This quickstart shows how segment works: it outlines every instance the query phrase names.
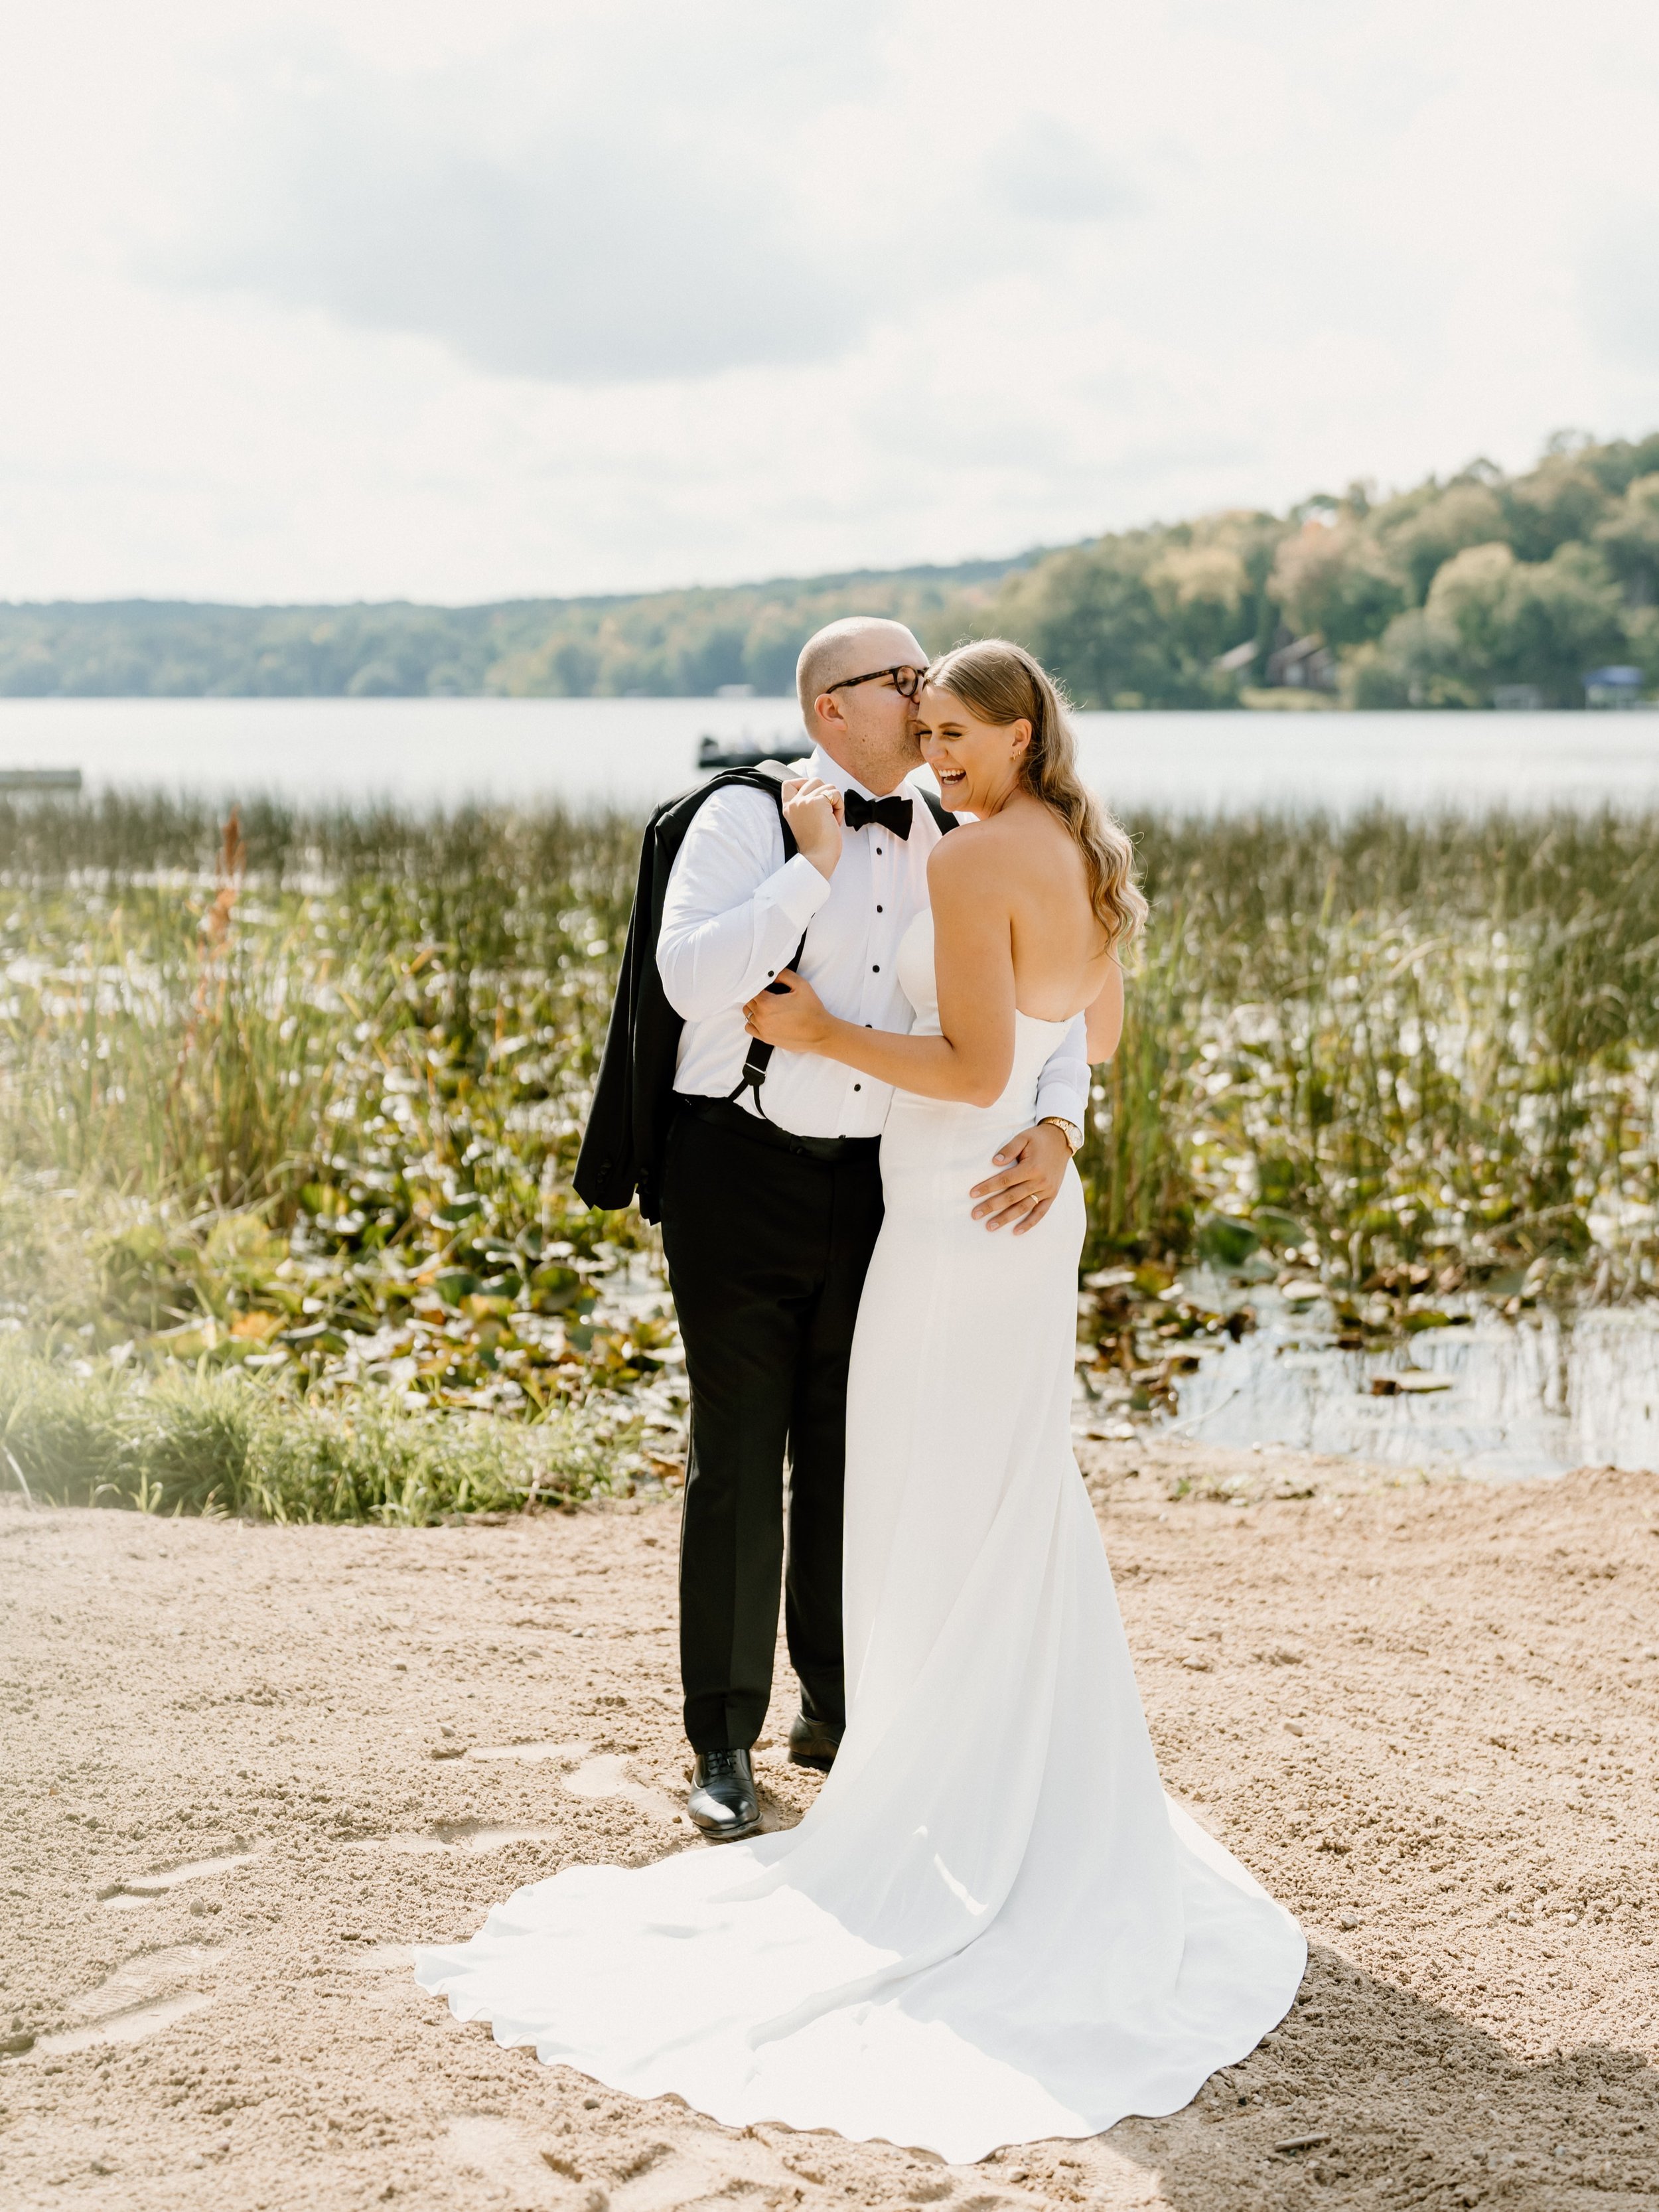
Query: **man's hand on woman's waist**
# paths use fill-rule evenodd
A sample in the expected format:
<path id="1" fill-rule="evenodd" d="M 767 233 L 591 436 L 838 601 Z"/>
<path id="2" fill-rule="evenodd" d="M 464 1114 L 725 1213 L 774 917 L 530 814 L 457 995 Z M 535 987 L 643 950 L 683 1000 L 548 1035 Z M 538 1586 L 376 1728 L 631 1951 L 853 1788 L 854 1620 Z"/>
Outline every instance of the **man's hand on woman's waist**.
<path id="1" fill-rule="evenodd" d="M 1073 1156 L 1070 1146 L 1060 1128 L 1047 1121 L 1027 1130 L 1004 1146 L 993 1158 L 999 1172 L 973 1188 L 969 1194 L 975 1201 L 972 1218 L 993 1231 L 1010 1226 L 1016 1235 L 1025 1233 L 1042 1221 L 1058 1194 Z"/>

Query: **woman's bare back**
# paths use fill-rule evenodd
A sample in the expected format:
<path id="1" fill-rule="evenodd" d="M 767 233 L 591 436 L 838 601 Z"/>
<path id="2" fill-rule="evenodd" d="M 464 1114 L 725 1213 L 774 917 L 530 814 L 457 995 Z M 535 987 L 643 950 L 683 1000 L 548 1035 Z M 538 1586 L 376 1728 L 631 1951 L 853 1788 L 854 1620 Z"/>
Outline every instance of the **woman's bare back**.
<path id="1" fill-rule="evenodd" d="M 1106 934 L 1092 907 L 1084 854 L 1064 823 L 1040 799 L 1020 793 L 988 821 L 964 825 L 976 842 L 1009 912 L 1017 1008 L 1030 1018 L 1065 1022 L 1096 1001 L 1106 981 L 1110 954 Z"/>

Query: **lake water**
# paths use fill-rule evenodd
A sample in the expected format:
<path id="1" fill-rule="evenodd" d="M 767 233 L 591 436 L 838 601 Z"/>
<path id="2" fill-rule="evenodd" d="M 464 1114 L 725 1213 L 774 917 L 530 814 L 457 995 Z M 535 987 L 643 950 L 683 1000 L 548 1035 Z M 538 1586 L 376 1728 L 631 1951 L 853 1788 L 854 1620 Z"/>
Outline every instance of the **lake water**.
<path id="1" fill-rule="evenodd" d="M 416 807 L 474 799 L 561 799 L 574 805 L 651 804 L 693 782 L 697 738 L 756 737 L 793 754 L 802 742 L 793 702 L 781 700 L 0 700 L 0 768 L 79 767 L 93 790 L 107 786 L 188 787 L 232 796 L 270 793 L 304 801 L 387 797 Z M 1413 811 L 1507 805 L 1659 805 L 1659 713 L 1342 714 L 1339 713 L 1088 714 L 1078 718 L 1085 769 L 1120 809 L 1170 806 L 1202 811 L 1304 806 L 1346 811 L 1379 799 Z"/>
<path id="2" fill-rule="evenodd" d="M 1197 1372 L 1179 1377 L 1177 1416 L 1167 1426 L 1194 1441 L 1234 1447 L 1276 1446 L 1498 1480 L 1553 1474 L 1585 1465 L 1646 1470 L 1659 1466 L 1659 1315 L 1652 1305 L 1570 1310 L 1541 1306 L 1511 1321 L 1471 1299 L 1463 1303 L 1465 1325 L 1421 1330 L 1406 1345 L 1364 1352 L 1340 1352 L 1325 1299 L 1291 1308 L 1272 1289 L 1255 1289 L 1249 1298 L 1259 1324 L 1255 1333 L 1200 1352 Z M 1214 1279 L 1195 1276 L 1193 1286 L 1203 1303 L 1226 1302 Z"/>

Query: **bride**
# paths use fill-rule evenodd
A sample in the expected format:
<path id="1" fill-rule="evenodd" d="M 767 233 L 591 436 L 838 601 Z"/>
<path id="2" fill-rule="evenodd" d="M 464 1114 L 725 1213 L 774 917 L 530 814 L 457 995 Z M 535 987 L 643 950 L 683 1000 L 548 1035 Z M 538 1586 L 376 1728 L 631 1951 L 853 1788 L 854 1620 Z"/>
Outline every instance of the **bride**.
<path id="1" fill-rule="evenodd" d="M 1062 701 L 1036 660 L 996 640 L 960 647 L 932 666 L 917 706 L 923 750 L 949 809 L 974 817 L 931 856 L 930 903 L 900 945 L 899 979 L 917 1017 L 908 1036 L 832 1019 L 800 978 L 746 1008 L 751 1033 L 790 1051 L 821 1053 L 898 1088 L 881 1143 L 885 1219 L 862 1293 L 849 1382 L 844 1583 L 848 1725 L 831 1773 L 797 1828 L 630 1870 L 575 1867 L 516 1893 L 465 1946 L 417 1954 L 416 1977 L 464 2019 L 489 2018 L 496 2038 L 645 2099 L 671 2093 L 732 2126 L 769 2119 L 977 2160 L 1003 2143 L 1097 2133 L 1127 2114 L 1165 2115 L 1188 2102 L 1212 2070 L 1241 2059 L 1286 2012 L 1302 1977 L 1306 1944 L 1292 1919 L 1162 1791 L 1101 1540 L 1069 1443 L 1076 1286 L 1085 1207 L 1074 1171 L 1048 1214 L 1016 1241 L 988 1237 L 960 1200 L 1005 1139 L 1030 1125 L 1038 1072 L 1080 1008 L 1114 1025 L 1120 948 L 1144 915 L 1127 839 L 1083 787 Z"/>

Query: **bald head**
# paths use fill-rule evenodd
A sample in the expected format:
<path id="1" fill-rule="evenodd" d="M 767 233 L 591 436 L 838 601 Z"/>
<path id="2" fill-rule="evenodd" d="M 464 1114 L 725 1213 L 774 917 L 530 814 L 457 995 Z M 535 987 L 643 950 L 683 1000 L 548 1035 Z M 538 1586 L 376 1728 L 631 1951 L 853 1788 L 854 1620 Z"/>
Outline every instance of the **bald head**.
<path id="1" fill-rule="evenodd" d="M 843 618 L 823 628 L 807 641 L 799 658 L 797 672 L 798 699 L 809 737 L 817 730 L 814 701 L 834 685 L 850 678 L 904 665 L 925 667 L 928 656 L 911 631 L 904 624 L 885 617 L 855 616 Z"/>

